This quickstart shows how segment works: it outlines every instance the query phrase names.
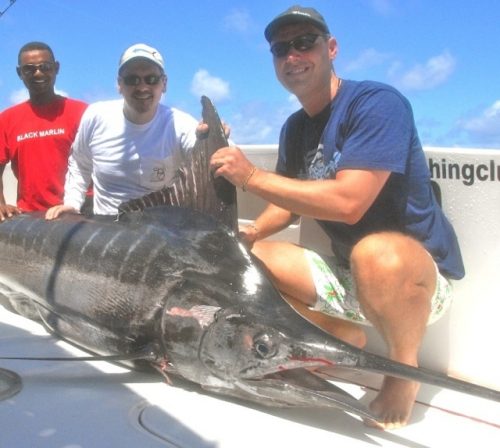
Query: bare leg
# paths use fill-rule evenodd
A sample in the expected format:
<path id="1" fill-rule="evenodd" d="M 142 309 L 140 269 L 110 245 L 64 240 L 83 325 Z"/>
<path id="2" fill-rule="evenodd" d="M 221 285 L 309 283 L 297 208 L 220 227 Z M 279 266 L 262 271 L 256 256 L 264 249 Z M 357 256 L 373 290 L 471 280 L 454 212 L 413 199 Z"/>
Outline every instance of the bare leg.
<path id="1" fill-rule="evenodd" d="M 341 340 L 359 348 L 363 348 L 366 344 L 366 336 L 363 330 L 357 325 L 349 321 L 333 317 L 317 311 L 312 310 L 301 302 L 285 295 L 284 297 L 287 301 L 295 310 L 309 321 L 325 331 Z M 328 367 L 322 370 L 328 371 Z"/>
<path id="2" fill-rule="evenodd" d="M 414 366 L 418 366 L 418 353 L 430 312 L 430 300 L 434 292 L 436 281 L 436 271 L 432 259 L 420 243 L 411 238 L 398 233 L 383 232 L 366 237 L 354 247 L 351 258 L 351 268 L 356 283 L 358 299 L 366 316 L 381 334 L 388 346 L 388 356 L 393 360 Z M 386 376 L 380 392 L 370 405 L 371 410 L 381 418 L 378 427 L 385 429 L 392 429 L 407 425 L 419 387 L 419 383 Z"/>
<path id="3" fill-rule="evenodd" d="M 253 246 L 253 252 L 266 266 L 269 276 L 276 286 L 283 294 L 288 303 L 300 314 L 308 320 L 325 331 L 342 340 L 360 348 L 366 344 L 366 335 L 359 326 L 353 323 L 340 319 L 309 309 L 308 305 L 316 303 L 316 292 L 309 266 L 304 253 L 304 249 L 299 246 L 290 243 L 277 241 L 260 241 Z"/>

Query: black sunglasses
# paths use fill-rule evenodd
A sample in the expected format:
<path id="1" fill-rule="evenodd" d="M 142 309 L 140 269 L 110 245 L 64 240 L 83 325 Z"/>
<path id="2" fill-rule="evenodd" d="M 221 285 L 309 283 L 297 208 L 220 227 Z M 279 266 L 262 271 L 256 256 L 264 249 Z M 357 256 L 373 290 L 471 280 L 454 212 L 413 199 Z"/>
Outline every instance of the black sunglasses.
<path id="1" fill-rule="evenodd" d="M 148 85 L 157 85 L 163 77 L 165 75 L 149 75 L 142 77 L 137 75 L 131 74 L 126 76 L 122 77 L 124 84 L 128 86 L 136 86 L 140 85 L 141 81 Z"/>
<path id="2" fill-rule="evenodd" d="M 297 37 L 289 41 L 283 41 L 274 43 L 270 48 L 271 53 L 276 57 L 281 58 L 286 56 L 292 47 L 296 50 L 301 52 L 305 52 L 310 50 L 314 45 L 317 39 L 321 35 L 317 34 L 309 33 Z"/>
<path id="3" fill-rule="evenodd" d="M 42 62 L 44 63 L 36 64 L 26 64 L 20 67 L 19 69 L 22 74 L 26 76 L 31 76 L 33 75 L 39 70 L 44 73 L 48 73 L 52 71 L 54 68 L 54 63 L 50 62 Z"/>

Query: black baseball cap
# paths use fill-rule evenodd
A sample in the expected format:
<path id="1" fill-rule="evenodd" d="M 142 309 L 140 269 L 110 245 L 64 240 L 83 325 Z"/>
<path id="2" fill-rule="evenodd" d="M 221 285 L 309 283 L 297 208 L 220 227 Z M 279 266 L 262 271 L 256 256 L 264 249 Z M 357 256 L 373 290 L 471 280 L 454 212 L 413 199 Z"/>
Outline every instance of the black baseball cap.
<path id="1" fill-rule="evenodd" d="M 329 29 L 322 15 L 318 11 L 313 8 L 307 7 L 303 7 L 299 5 L 294 5 L 274 18 L 266 27 L 264 33 L 268 42 L 271 42 L 274 35 L 280 27 L 294 23 L 309 22 L 322 31 L 327 34 L 330 34 Z"/>

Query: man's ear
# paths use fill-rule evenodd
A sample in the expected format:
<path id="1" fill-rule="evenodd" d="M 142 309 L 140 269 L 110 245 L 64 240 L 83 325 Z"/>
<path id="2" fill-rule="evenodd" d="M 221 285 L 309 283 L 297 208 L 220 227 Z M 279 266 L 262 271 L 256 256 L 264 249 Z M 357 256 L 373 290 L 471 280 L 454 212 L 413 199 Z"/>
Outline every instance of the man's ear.
<path id="1" fill-rule="evenodd" d="M 329 52 L 330 60 L 333 62 L 335 59 L 337 55 L 338 49 L 338 47 L 336 39 L 334 37 L 330 37 L 329 40 L 328 44 L 329 46 Z"/>

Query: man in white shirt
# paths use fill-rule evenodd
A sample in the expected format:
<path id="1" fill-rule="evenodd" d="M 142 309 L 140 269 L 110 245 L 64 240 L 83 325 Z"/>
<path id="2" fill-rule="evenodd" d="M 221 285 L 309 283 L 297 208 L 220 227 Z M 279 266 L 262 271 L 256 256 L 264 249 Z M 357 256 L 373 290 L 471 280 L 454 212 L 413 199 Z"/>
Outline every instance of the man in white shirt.
<path id="1" fill-rule="evenodd" d="M 72 149 L 65 185 L 64 203 L 51 208 L 46 213 L 46 219 L 53 219 L 65 212 L 80 212 L 88 187 L 93 181 L 94 195 L 94 213 L 100 215 L 115 214 L 121 203 L 144 195 L 170 185 L 184 153 L 192 148 L 196 141 L 197 119 L 181 111 L 159 103 L 168 86 L 162 56 L 156 49 L 144 44 L 136 44 L 127 49 L 120 58 L 118 74 L 118 87 L 123 99 L 99 102 L 90 105 L 83 116 Z"/>

